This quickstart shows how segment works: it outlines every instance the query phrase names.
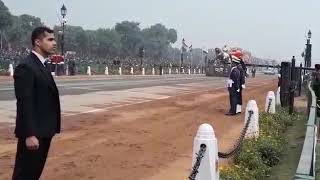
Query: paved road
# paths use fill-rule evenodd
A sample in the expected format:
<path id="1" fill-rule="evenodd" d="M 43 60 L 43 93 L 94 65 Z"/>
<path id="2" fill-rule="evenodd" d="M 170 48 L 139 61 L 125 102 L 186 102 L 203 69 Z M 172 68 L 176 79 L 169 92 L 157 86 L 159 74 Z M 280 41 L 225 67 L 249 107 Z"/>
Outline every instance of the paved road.
<path id="1" fill-rule="evenodd" d="M 171 85 L 184 84 L 198 82 L 212 82 L 212 80 L 222 79 L 224 78 L 219 78 L 207 77 L 203 75 L 166 75 L 164 76 L 138 76 L 110 77 L 105 77 L 91 78 L 69 80 L 62 80 L 56 79 L 57 85 L 61 96 L 62 95 L 76 95 L 93 92 L 100 91 L 112 91 L 129 89 L 134 88 L 139 88 L 156 86 Z M 14 100 L 15 98 L 14 94 L 13 81 L 6 82 L 0 83 L 0 101 L 7 100 Z"/>
<path id="2" fill-rule="evenodd" d="M 57 85 L 59 89 L 63 116 L 72 116 L 87 113 L 105 111 L 111 108 L 129 105 L 167 98 L 178 95 L 215 88 L 224 88 L 225 84 L 225 78 L 219 77 L 207 77 L 203 75 L 166 75 L 162 76 L 121 76 L 107 77 L 103 76 L 99 77 L 87 77 L 70 80 L 71 79 L 56 79 Z M 0 121 L 0 127 L 6 124 L 13 124 L 15 119 L 16 109 L 13 85 L 13 81 L 4 81 L 0 83 L 0 112 L 1 116 Z M 264 76 L 250 82 L 258 85 L 257 80 L 275 78 L 271 76 Z"/>

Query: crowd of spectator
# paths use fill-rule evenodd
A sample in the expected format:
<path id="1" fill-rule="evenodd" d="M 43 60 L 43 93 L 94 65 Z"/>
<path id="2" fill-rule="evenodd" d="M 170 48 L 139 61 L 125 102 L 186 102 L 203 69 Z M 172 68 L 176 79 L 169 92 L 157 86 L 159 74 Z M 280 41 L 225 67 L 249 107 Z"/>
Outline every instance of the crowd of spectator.
<path id="1" fill-rule="evenodd" d="M 10 50 L 12 51 L 4 50 L 0 50 L 0 75 L 8 74 L 7 73 L 9 65 L 10 64 L 12 64 L 14 68 L 17 65 L 20 60 L 21 59 L 27 56 L 29 52 L 28 50 L 22 51 Z"/>
<path id="2" fill-rule="evenodd" d="M 60 72 L 59 74 L 64 74 L 68 64 L 74 67 L 75 74 L 85 74 L 88 66 L 89 66 L 98 74 L 103 74 L 106 66 L 107 66 L 111 69 L 117 69 L 120 65 L 124 69 L 130 69 L 131 67 L 136 68 L 140 68 L 142 63 L 143 67 L 151 69 L 153 67 L 157 68 L 162 67 L 171 67 L 175 68 L 180 66 L 180 60 L 173 60 L 153 58 L 149 57 L 144 57 L 141 62 L 141 58 L 137 57 L 98 57 L 90 55 L 66 54 L 64 62 L 61 66 L 61 63 L 58 68 Z M 0 50 L 0 75 L 8 75 L 8 70 L 9 64 L 12 64 L 14 68 L 19 62 L 19 61 L 25 57 L 31 52 L 27 49 L 22 51 L 12 50 L 11 51 L 5 50 Z M 50 71 L 56 71 L 55 65 L 53 65 Z M 183 66 L 188 67 L 188 64 L 183 64 Z"/>

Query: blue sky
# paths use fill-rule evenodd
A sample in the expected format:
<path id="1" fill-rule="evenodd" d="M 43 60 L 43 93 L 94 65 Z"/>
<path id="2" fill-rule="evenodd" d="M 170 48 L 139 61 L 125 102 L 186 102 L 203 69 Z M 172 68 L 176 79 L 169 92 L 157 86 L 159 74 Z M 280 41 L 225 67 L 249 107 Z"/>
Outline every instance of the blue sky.
<path id="1" fill-rule="evenodd" d="M 52 26 L 59 23 L 58 17 L 61 5 L 65 3 L 68 10 L 67 19 L 69 24 L 82 26 L 86 29 L 96 29 L 100 27 L 107 28 L 113 27 L 116 23 L 125 20 L 129 20 L 141 22 L 141 28 L 147 27 L 156 23 L 161 23 L 168 27 L 177 29 L 179 38 L 177 42 L 174 46 L 181 47 L 181 40 L 184 36 L 188 44 L 192 43 L 194 47 L 201 47 L 209 48 L 220 47 L 226 44 L 233 46 L 238 46 L 246 49 L 252 52 L 255 56 L 283 60 L 290 60 L 293 55 L 301 60 L 301 54 L 305 46 L 307 32 L 310 28 L 313 34 L 312 40 L 313 46 L 313 59 L 320 62 L 319 42 L 320 44 L 320 22 L 318 18 L 320 14 L 320 0 L 310 0 L 306 1 L 300 0 L 270 0 L 266 1 L 254 0 L 153 0 L 83 0 L 3 0 L 13 14 L 17 15 L 24 14 L 29 14 L 40 17 L 45 24 Z"/>

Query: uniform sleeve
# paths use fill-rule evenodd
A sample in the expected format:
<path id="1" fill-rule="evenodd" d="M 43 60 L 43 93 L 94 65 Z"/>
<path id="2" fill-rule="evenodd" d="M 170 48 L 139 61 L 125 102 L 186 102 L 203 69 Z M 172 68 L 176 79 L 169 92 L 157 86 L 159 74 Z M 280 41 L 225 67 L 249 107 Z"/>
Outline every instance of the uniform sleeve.
<path id="1" fill-rule="evenodd" d="M 236 91 L 237 89 L 238 91 L 240 84 L 240 73 L 238 69 L 236 68 L 232 71 L 230 79 L 231 78 L 233 81 L 234 82 L 233 85 Z"/>
<path id="2" fill-rule="evenodd" d="M 27 136 L 28 137 L 34 135 L 36 127 L 35 124 L 33 96 L 34 90 L 34 77 L 33 73 L 30 68 L 28 68 L 25 64 L 21 64 L 15 68 L 14 77 L 14 83 L 15 93 L 17 101 L 17 110 L 19 113 L 19 118 L 17 118 L 17 124 L 19 123 L 24 128 L 23 130 Z"/>
<path id="3" fill-rule="evenodd" d="M 238 83 L 235 84 L 236 90 L 240 89 L 241 83 L 240 85 L 241 81 L 241 74 L 239 70 L 237 70 L 236 73 L 236 82 Z"/>
<path id="4" fill-rule="evenodd" d="M 246 73 L 244 69 L 241 71 L 240 70 L 241 80 L 241 85 L 245 84 L 245 77 Z"/>

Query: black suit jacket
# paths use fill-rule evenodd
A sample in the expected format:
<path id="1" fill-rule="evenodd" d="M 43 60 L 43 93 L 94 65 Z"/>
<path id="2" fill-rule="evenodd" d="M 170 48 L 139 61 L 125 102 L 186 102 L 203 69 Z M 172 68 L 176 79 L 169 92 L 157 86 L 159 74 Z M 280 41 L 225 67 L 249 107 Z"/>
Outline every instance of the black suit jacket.
<path id="1" fill-rule="evenodd" d="M 44 66 L 35 54 L 31 53 L 26 59 L 22 60 L 20 64 L 15 68 L 14 77 L 14 81 L 15 93 L 17 101 L 17 107 L 16 126 L 15 133 L 17 138 L 23 138 L 31 136 L 42 137 L 51 137 L 60 132 L 61 122 L 61 115 L 60 106 L 59 93 L 53 78 L 49 71 Z"/>

